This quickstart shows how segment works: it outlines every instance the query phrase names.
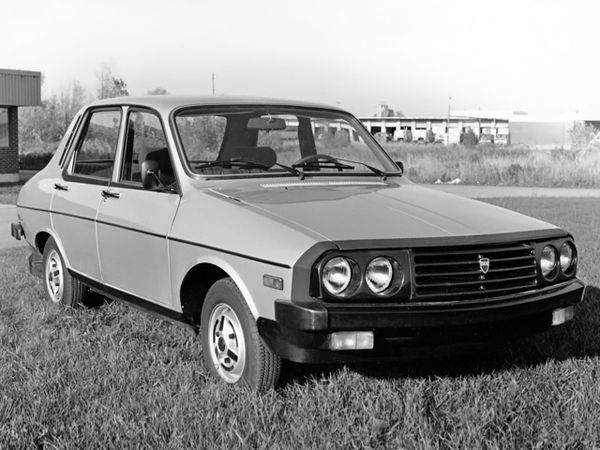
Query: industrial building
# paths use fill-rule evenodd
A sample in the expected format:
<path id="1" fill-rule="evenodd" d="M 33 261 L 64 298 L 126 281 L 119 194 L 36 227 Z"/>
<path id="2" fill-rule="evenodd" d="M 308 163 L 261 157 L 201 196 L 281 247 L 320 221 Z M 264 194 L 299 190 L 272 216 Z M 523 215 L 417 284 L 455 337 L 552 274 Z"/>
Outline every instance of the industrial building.
<path id="1" fill-rule="evenodd" d="M 34 71 L 0 69 L 0 183 L 19 182 L 19 162 L 18 125 L 18 108 L 25 106 L 41 106 L 41 73 Z"/>
<path id="2" fill-rule="evenodd" d="M 448 144 L 459 143 L 461 134 L 471 129 L 478 138 L 482 141 L 486 140 L 492 143 L 506 144 L 510 142 L 509 119 L 462 117 L 458 117 L 453 115 L 448 118 L 430 117 L 363 117 L 359 119 L 374 136 L 381 137 L 387 140 L 400 141 L 425 142 L 430 141 Z"/>
<path id="3" fill-rule="evenodd" d="M 380 113 L 380 107 L 376 116 L 364 117 L 360 119 L 373 135 L 387 140 L 398 141 L 406 141 L 408 136 L 412 142 L 428 142 L 428 129 L 434 142 L 449 144 L 459 143 L 461 134 L 470 128 L 482 143 L 491 143 L 499 145 L 513 144 L 536 149 L 571 148 L 570 131 L 577 120 L 600 129 L 600 121 L 581 114 L 544 115 L 515 111 L 493 110 L 450 110 L 448 117 L 388 117 Z M 392 111 L 385 105 L 383 112 Z"/>

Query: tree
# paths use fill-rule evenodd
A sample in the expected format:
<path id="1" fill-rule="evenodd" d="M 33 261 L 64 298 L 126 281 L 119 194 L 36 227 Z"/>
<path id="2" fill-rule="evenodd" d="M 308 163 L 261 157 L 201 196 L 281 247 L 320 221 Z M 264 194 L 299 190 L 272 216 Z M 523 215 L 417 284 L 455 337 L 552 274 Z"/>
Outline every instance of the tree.
<path id="1" fill-rule="evenodd" d="M 102 64 L 100 73 L 98 75 L 99 86 L 97 92 L 97 94 L 99 99 L 111 98 L 125 96 L 129 96 L 129 93 L 127 89 L 127 83 L 120 77 L 113 76 L 111 67 L 107 64 Z"/>
<path id="2" fill-rule="evenodd" d="M 478 138 L 470 127 L 460 135 L 460 143 L 467 147 L 473 147 L 478 144 Z"/>
<path id="3" fill-rule="evenodd" d="M 582 121 L 575 121 L 572 127 L 569 131 L 571 146 L 574 149 L 580 150 L 581 149 L 585 149 L 589 147 L 599 133 L 598 129 L 593 126 L 586 123 Z"/>
<path id="4" fill-rule="evenodd" d="M 19 113 L 19 140 L 23 148 L 34 149 L 54 150 L 56 145 L 62 138 L 74 116 L 81 107 L 88 102 L 89 96 L 79 81 L 73 81 L 69 86 L 58 93 L 54 93 L 42 101 L 42 106 L 34 108 L 20 108 Z"/>
<path id="5" fill-rule="evenodd" d="M 425 141 L 428 143 L 434 143 L 435 141 L 435 134 L 432 129 L 428 129 L 426 132 Z"/>
<path id="6" fill-rule="evenodd" d="M 155 88 L 147 91 L 148 96 L 149 95 L 166 95 L 170 93 L 167 90 L 167 89 L 161 87 L 157 87 Z"/>

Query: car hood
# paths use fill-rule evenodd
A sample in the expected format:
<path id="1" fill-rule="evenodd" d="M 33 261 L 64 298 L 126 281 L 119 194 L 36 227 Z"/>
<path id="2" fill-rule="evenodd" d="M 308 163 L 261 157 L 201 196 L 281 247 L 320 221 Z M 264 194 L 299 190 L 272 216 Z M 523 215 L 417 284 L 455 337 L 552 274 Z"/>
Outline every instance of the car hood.
<path id="1" fill-rule="evenodd" d="M 273 218 L 289 223 L 321 236 L 328 240 L 339 241 L 434 238 L 530 232 L 541 230 L 559 230 L 555 226 L 521 214 L 478 201 L 457 196 L 426 188 L 408 182 L 378 181 L 311 181 L 267 182 L 257 185 L 235 185 L 213 189 L 214 192 L 252 207 Z"/>

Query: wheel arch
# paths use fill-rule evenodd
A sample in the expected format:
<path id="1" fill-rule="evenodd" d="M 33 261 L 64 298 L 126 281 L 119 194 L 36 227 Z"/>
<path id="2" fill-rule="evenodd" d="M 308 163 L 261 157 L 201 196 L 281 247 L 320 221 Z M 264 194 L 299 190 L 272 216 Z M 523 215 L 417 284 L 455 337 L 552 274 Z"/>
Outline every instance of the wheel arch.
<path id="1" fill-rule="evenodd" d="M 52 230 L 48 229 L 42 229 L 35 234 L 34 241 L 35 248 L 43 255 L 44 248 L 48 240 L 52 238 L 55 242 L 67 267 L 70 267 L 69 257 L 66 253 L 63 246 L 62 241 L 58 237 Z"/>
<path id="2" fill-rule="evenodd" d="M 248 288 L 237 271 L 228 263 L 218 258 L 213 257 L 209 257 L 198 261 L 188 269 L 184 277 L 179 290 L 179 299 L 183 314 L 187 316 L 195 323 L 200 323 L 201 310 L 208 291 L 213 284 L 219 280 L 227 277 L 231 278 L 238 288 L 254 317 L 258 319 L 258 312 L 253 297 Z"/>

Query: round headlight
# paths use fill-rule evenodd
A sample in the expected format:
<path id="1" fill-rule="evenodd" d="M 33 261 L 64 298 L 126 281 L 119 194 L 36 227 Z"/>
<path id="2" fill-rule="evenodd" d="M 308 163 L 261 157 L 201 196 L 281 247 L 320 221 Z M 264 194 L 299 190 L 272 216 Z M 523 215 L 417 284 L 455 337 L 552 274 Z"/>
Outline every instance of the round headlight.
<path id="1" fill-rule="evenodd" d="M 540 262 L 540 268 L 543 276 L 547 278 L 551 276 L 555 270 L 557 265 L 557 252 L 555 248 L 551 246 L 545 246 L 542 252 Z"/>
<path id="2" fill-rule="evenodd" d="M 379 257 L 372 260 L 368 265 L 365 274 L 365 279 L 368 286 L 376 295 L 386 291 L 392 282 L 393 276 L 393 266 L 389 259 L 384 257 Z"/>
<path id="3" fill-rule="evenodd" d="M 560 249 L 559 261 L 560 259 L 560 266 L 563 273 L 569 272 L 573 264 L 574 255 L 574 251 L 573 246 L 568 242 L 564 242 Z"/>
<path id="4" fill-rule="evenodd" d="M 352 276 L 352 269 L 350 263 L 346 258 L 340 257 L 336 257 L 329 260 L 324 266 L 322 272 L 322 281 L 323 285 L 328 292 L 334 295 L 339 295 L 344 292 L 351 282 Z"/>

